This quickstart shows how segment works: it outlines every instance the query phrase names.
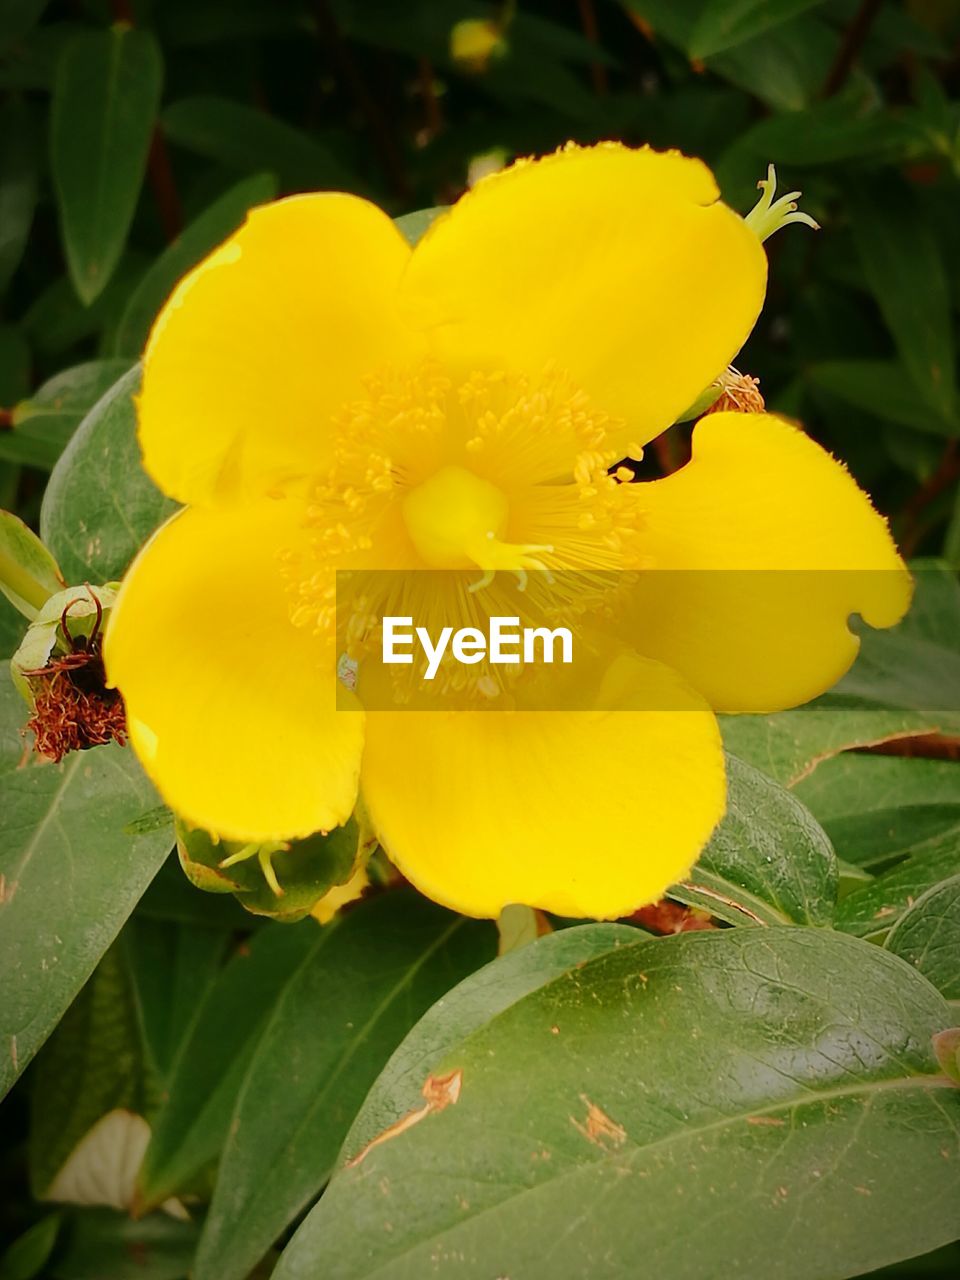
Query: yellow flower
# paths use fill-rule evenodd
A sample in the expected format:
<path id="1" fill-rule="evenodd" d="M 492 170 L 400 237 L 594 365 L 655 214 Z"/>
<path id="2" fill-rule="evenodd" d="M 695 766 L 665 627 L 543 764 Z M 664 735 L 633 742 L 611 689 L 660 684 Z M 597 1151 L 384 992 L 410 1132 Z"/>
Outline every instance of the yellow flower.
<path id="1" fill-rule="evenodd" d="M 712 174 L 698 160 L 608 144 L 517 164 L 480 182 L 410 250 L 387 216 L 365 201 L 342 193 L 296 196 L 253 211 L 245 226 L 181 282 L 157 321 L 146 350 L 139 416 L 144 465 L 163 490 L 187 505 L 145 547 L 126 577 L 105 643 L 107 671 L 126 699 L 131 740 L 164 799 L 188 821 L 227 839 L 267 843 L 344 823 L 360 795 L 379 840 L 402 872 L 429 896 L 464 913 L 491 917 L 513 902 L 573 915 L 616 917 L 654 899 L 689 869 L 725 808 L 724 771 L 715 711 L 769 711 L 798 704 L 832 685 L 857 653 L 846 619 L 859 611 L 874 625 L 892 625 L 908 607 L 910 584 L 885 525 L 844 469 L 794 426 L 767 414 L 714 413 L 696 426 L 692 463 L 662 481 L 624 485 L 607 468 L 663 431 L 731 362 L 752 328 L 765 297 L 766 259 L 756 234 L 720 200 Z M 553 712 L 354 712 L 331 709 L 330 576 L 340 567 L 478 567 L 480 571 L 666 569 L 641 575 L 649 645 L 614 664 L 606 692 L 618 709 Z"/>

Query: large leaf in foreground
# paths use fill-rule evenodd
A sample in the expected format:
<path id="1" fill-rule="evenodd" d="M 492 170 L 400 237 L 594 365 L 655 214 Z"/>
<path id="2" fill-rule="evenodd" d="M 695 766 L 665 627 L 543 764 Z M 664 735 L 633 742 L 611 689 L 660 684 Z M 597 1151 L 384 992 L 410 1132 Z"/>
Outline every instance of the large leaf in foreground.
<path id="1" fill-rule="evenodd" d="M 173 836 L 168 826 L 139 836 L 125 833 L 126 825 L 157 804 L 156 795 L 130 751 L 111 745 L 73 754 L 60 766 L 29 759 L 21 765 L 24 747 L 19 731 L 26 709 L 12 686 L 0 686 L 0 806 L 4 815 L 4 843 L 0 855 L 0 967 L 3 973 L 3 996 L 0 1007 L 0 1096 L 8 1089 L 59 1020 L 112 941 L 169 850 Z"/>
<path id="2" fill-rule="evenodd" d="M 195 1280 L 241 1280 L 326 1181 L 344 1136 L 365 1095 L 394 1048 L 421 1014 L 455 983 L 494 956 L 497 941 L 494 926 L 452 915 L 406 890 L 372 900 L 325 927 L 276 1002 L 240 1091 L 196 1262 Z"/>
<path id="3" fill-rule="evenodd" d="M 158 491 L 142 468 L 136 430 L 134 396 L 139 386 L 139 367 L 124 375 L 96 404 L 78 428 L 55 468 L 45 493 L 41 513 L 41 533 L 44 541 L 57 557 L 68 581 L 100 583 L 120 577 L 147 536 L 175 509 L 175 505 Z"/>
<path id="4" fill-rule="evenodd" d="M 837 864 L 830 841 L 809 811 L 791 794 L 755 768 L 729 755 L 727 759 L 727 812 L 686 881 L 670 889 L 670 896 L 702 908 L 733 924 L 824 924 L 830 921 L 837 893 Z"/>
<path id="5" fill-rule="evenodd" d="M 622 945 L 618 930 L 609 952 L 546 975 L 543 984 L 505 1010 L 494 1000 L 487 1020 L 475 1015 L 455 1043 L 424 1057 L 425 1076 L 396 1080 L 391 1111 L 408 1119 L 374 1144 L 363 1110 L 345 1152 L 350 1157 L 284 1253 L 274 1280 L 415 1280 L 454 1272 L 465 1280 L 541 1275 L 557 1267 L 568 1280 L 609 1280 L 639 1273 L 702 1280 L 713 1258 L 734 1275 L 774 1277 L 848 1276 L 947 1242 L 960 1231 L 960 1091 L 940 1074 L 930 1039 L 952 1020 L 943 998 L 908 966 L 877 948 L 830 932 L 784 928 L 710 931 Z M 446 998 L 447 1015 L 455 1018 L 458 1002 L 485 973 Z M 445 1082 L 446 1105 L 428 1102 Z"/>

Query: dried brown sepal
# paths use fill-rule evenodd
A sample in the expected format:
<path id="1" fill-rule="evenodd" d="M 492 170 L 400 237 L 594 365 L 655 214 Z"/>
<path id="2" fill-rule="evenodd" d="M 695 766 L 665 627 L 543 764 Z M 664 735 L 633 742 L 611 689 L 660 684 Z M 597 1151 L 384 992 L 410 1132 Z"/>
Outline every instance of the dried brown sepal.
<path id="1" fill-rule="evenodd" d="M 66 654 L 53 657 L 42 667 L 21 672 L 29 684 L 34 703 L 34 711 L 25 728 L 35 734 L 35 748 L 39 754 L 58 763 L 69 753 L 113 741 L 122 746 L 126 743 L 125 707 L 119 691 L 107 687 L 102 652 L 100 604 L 97 600 L 97 623 L 90 636 L 71 636 L 67 622 L 67 609 L 62 613 L 61 628 L 70 647 Z"/>

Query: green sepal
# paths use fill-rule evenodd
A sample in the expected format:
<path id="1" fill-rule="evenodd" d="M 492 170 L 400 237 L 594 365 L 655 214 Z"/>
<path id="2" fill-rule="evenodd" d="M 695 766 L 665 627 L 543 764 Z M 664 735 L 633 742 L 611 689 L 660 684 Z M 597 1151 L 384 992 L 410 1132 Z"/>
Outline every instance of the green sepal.
<path id="1" fill-rule="evenodd" d="M 5 510 L 0 512 L 0 589 L 15 608 L 31 621 L 36 619 L 46 600 L 64 586 L 64 579 L 53 556 L 33 531 L 17 515 Z"/>
<path id="2" fill-rule="evenodd" d="M 680 423 L 690 421 L 699 417 L 709 409 L 719 398 L 723 392 L 723 387 L 718 383 L 712 383 L 704 389 L 691 405 L 676 417 L 675 422 Z"/>
<path id="3" fill-rule="evenodd" d="M 273 869 L 282 891 L 279 897 L 270 886 L 256 856 L 257 848 L 250 845 L 250 855 L 226 868 L 220 864 L 245 848 L 242 842 L 217 841 L 207 832 L 198 828 L 191 829 L 182 821 L 176 822 L 177 848 L 182 868 L 193 885 L 207 892 L 234 894 L 241 905 L 250 913 L 286 922 L 294 922 L 304 918 L 330 889 L 349 880 L 366 848 L 358 822 L 352 816 L 346 824 L 325 834 L 317 833 L 270 854 Z"/>

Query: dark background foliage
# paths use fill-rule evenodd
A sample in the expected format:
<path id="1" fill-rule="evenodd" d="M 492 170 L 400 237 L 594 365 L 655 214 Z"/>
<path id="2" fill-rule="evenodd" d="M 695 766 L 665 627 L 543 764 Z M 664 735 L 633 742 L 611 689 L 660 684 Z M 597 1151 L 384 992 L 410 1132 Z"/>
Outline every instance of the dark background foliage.
<path id="1" fill-rule="evenodd" d="M 906 553 L 960 558 L 960 410 L 956 390 L 956 317 L 960 283 L 960 6 L 950 0 L 526 0 L 517 6 L 436 0 L 0 0 L 0 504 L 35 525 L 49 472 L 85 410 L 136 361 L 153 316 L 178 277 L 241 222 L 245 208 L 279 193 L 334 187 L 370 196 L 395 216 L 453 201 L 483 164 L 606 137 L 681 149 L 713 166 L 729 204 L 746 213 L 769 162 L 777 164 L 781 190 L 803 188 L 803 205 L 824 229 L 787 228 L 770 243 L 771 283 L 768 307 L 738 364 L 760 381 L 768 406 L 795 417 L 848 464 L 890 519 Z M 37 1066 L 49 1083 L 71 1070 L 64 1037 L 101 1037 L 101 1057 L 86 1055 L 91 1081 L 114 1048 L 131 1042 L 123 1024 L 150 1013 L 151 991 L 109 993 L 163 965 L 182 978 L 180 1031 L 190 1024 L 192 974 L 215 971 L 241 916 L 197 905 L 167 867 L 123 934 L 124 978 L 109 959 L 96 972 L 112 1015 L 103 1026 L 90 987 Z M 20 1085 L 3 1111 L 7 1140 L 0 1168 L 0 1237 L 13 1236 L 39 1216 L 22 1186 L 28 1128 L 27 1093 Z M 73 1228 L 80 1243 L 49 1273 L 79 1279 L 123 1254 L 123 1229 L 92 1210 Z M 144 1271 L 133 1254 L 127 1274 L 182 1276 L 196 1240 L 165 1223 Z M 456 24 L 472 18 L 490 23 L 499 46 L 481 65 L 454 58 L 450 41 Z M 3 1263 L 5 1280 L 37 1274 L 56 1234 L 56 1220 L 44 1218 L 26 1262 Z M 644 466 L 652 475 L 684 462 L 689 429 L 680 425 L 652 450 Z M 957 1250 L 896 1269 L 897 1275 L 956 1274 Z M 136 1064 L 126 1061 L 109 1105 L 139 1105 Z M 0 599 L 0 639 L 10 653 L 23 624 Z"/>

